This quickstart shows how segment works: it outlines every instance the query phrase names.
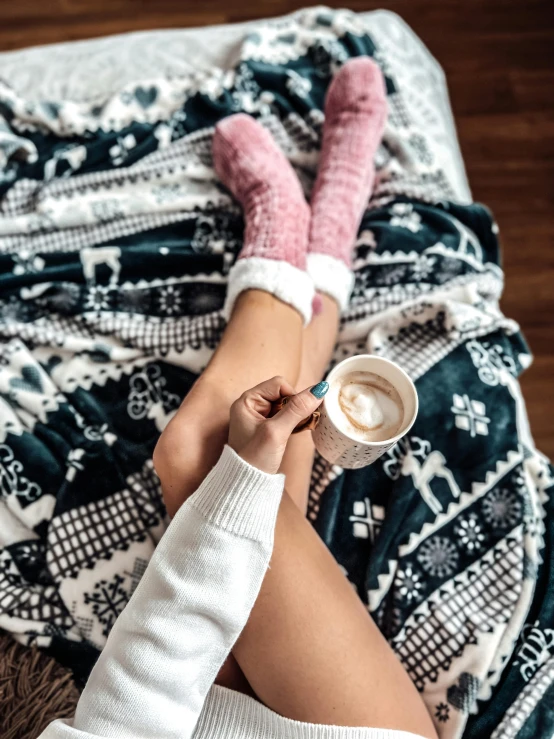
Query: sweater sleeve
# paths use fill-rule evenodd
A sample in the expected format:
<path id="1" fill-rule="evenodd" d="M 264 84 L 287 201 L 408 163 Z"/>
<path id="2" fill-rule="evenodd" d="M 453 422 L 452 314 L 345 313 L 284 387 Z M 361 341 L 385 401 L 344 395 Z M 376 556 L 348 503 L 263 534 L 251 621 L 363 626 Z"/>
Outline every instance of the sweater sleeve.
<path id="1" fill-rule="evenodd" d="M 41 739 L 87 739 L 91 737 L 126 739 L 151 739 L 155 736 L 184 739 L 192 736 L 207 694 L 218 672 L 247 621 L 260 589 L 271 556 L 276 518 L 284 486 L 284 476 L 265 474 L 246 463 L 229 446 L 225 448 L 219 461 L 197 491 L 179 510 L 160 542 L 132 598 L 117 620 L 79 701 L 74 720 L 56 720 L 41 734 Z"/>

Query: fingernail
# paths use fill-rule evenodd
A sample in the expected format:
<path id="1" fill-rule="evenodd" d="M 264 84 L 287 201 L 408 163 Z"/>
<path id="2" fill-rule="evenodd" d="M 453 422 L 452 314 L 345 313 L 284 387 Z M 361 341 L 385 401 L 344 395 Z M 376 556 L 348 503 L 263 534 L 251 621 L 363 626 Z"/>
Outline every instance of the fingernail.
<path id="1" fill-rule="evenodd" d="M 319 399 L 323 397 L 327 392 L 329 388 L 329 383 L 325 381 L 321 381 L 310 389 L 310 391 L 315 397 Z"/>

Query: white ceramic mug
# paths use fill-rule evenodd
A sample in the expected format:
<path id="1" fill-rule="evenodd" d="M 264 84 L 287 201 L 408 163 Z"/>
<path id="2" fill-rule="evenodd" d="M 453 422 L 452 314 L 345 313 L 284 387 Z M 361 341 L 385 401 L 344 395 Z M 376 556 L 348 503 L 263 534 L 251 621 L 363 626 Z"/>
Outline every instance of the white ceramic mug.
<path id="1" fill-rule="evenodd" d="M 346 359 L 335 366 L 326 379 L 329 384 L 351 372 L 370 372 L 379 375 L 392 384 L 402 398 L 404 413 L 401 429 L 394 437 L 381 441 L 362 441 L 346 434 L 338 428 L 337 422 L 331 416 L 324 400 L 320 407 L 321 415 L 318 425 L 312 432 L 315 446 L 318 451 L 326 460 L 341 467 L 349 469 L 361 468 L 371 464 L 408 432 L 416 419 L 418 411 L 418 396 L 414 384 L 405 371 L 392 361 L 372 355 L 359 355 Z"/>

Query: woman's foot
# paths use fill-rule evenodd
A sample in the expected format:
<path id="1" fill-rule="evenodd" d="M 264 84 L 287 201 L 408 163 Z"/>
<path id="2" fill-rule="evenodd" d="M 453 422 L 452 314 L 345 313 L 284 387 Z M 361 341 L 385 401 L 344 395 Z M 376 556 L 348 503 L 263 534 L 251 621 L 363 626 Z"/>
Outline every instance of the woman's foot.
<path id="1" fill-rule="evenodd" d="M 374 158 L 383 134 L 387 112 L 386 92 L 382 73 L 376 63 L 367 56 L 349 60 L 334 78 L 327 93 L 321 157 L 318 173 L 311 199 L 312 218 L 310 224 L 308 254 L 308 270 L 314 281 L 316 289 L 333 297 L 342 309 L 347 305 L 352 286 L 352 251 L 363 213 L 372 191 L 375 173 Z"/>
<path id="2" fill-rule="evenodd" d="M 306 271 L 306 256 L 310 210 L 293 169 L 267 130 L 248 115 L 239 114 L 226 118 L 217 125 L 213 143 L 214 168 L 221 180 L 243 207 L 245 222 L 244 245 L 230 274 L 228 292 L 225 310 L 229 317 L 238 294 L 247 289 L 263 289 L 292 306 L 301 314 L 305 324 L 310 321 L 313 285 Z"/>

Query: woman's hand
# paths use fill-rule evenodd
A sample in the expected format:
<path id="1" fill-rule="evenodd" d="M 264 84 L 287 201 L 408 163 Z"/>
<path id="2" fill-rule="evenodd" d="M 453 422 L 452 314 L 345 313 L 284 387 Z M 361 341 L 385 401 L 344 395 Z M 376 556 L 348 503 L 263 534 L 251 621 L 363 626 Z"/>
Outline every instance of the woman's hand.
<path id="1" fill-rule="evenodd" d="M 253 466 L 269 474 L 274 474 L 278 472 L 289 437 L 296 426 L 315 411 L 320 404 L 328 388 L 328 384 L 323 382 L 296 395 L 294 389 L 284 378 L 277 376 L 260 384 L 244 393 L 231 405 L 228 443 L 242 458 Z M 285 406 L 275 415 L 269 418 L 274 403 L 286 396 L 292 396 Z"/>

